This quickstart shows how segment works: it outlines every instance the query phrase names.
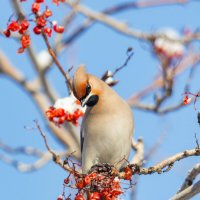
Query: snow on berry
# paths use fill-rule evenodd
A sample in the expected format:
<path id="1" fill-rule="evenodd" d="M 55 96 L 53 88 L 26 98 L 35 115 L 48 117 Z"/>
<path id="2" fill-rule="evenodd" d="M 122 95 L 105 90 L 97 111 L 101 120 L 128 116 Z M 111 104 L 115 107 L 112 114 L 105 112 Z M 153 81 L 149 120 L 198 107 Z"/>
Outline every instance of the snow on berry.
<path id="1" fill-rule="evenodd" d="M 62 26 L 58 26 L 56 21 L 54 21 L 52 22 L 54 31 L 58 33 L 63 33 L 64 31 L 64 27 Z"/>
<path id="2" fill-rule="evenodd" d="M 59 125 L 64 123 L 66 121 L 70 122 L 77 126 L 78 124 L 78 119 L 84 115 L 85 109 L 86 108 L 81 107 L 80 103 L 73 95 L 69 95 L 71 96 L 63 98 L 57 100 L 54 105 L 55 106 L 50 107 L 46 112 L 46 115 L 50 121 L 54 122 L 55 124 L 59 126 Z"/>
<path id="3" fill-rule="evenodd" d="M 157 32 L 157 37 L 154 42 L 154 48 L 157 54 L 159 54 L 165 56 L 169 59 L 178 58 L 182 56 L 183 56 L 185 50 L 184 46 L 180 41 L 180 35 L 174 30 L 170 28 L 166 28 Z"/>

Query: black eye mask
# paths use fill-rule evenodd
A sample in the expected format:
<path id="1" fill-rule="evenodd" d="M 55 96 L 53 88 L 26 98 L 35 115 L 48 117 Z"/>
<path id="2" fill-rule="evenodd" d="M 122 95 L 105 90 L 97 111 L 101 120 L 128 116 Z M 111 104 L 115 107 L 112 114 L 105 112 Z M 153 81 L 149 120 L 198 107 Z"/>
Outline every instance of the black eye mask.
<path id="1" fill-rule="evenodd" d="M 99 99 L 100 98 L 96 95 L 92 95 L 88 100 L 86 103 L 87 106 L 91 107 L 97 104 L 97 103 Z"/>

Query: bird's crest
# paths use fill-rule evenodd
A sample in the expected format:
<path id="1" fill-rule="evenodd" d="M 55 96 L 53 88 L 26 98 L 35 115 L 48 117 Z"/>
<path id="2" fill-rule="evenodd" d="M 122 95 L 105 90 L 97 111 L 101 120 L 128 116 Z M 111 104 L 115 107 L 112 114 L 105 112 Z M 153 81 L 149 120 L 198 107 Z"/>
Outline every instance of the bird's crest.
<path id="1" fill-rule="evenodd" d="M 76 71 L 74 75 L 73 82 L 73 90 L 74 96 L 78 99 L 79 99 L 84 96 L 85 96 L 86 92 L 86 87 L 88 83 L 88 76 L 86 72 L 85 67 L 84 65 L 80 65 Z"/>

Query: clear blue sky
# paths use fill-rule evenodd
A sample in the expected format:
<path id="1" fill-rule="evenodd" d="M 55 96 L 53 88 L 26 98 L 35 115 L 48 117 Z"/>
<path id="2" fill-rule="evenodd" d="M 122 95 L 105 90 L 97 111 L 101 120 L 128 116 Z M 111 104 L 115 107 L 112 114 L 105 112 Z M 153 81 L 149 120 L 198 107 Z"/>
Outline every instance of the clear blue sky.
<path id="1" fill-rule="evenodd" d="M 147 85 L 152 81 L 158 69 L 158 62 L 149 50 L 149 46 L 132 38 L 126 37 L 100 24 L 96 24 L 84 34 L 65 52 L 60 56 L 63 66 L 67 67 L 72 65 L 76 66 L 81 63 L 86 64 L 88 71 L 100 77 L 107 69 L 113 70 L 124 62 L 126 49 L 131 45 L 134 49 L 135 53 L 127 68 L 126 68 L 117 75 L 117 79 L 122 81 L 114 88 L 118 93 L 126 99 L 135 92 Z M 164 142 L 148 165 L 152 165 L 165 158 L 178 152 L 195 147 L 195 142 L 194 135 L 196 132 L 200 139 L 200 130 L 197 124 L 196 112 L 191 105 L 179 111 L 168 114 L 164 116 L 157 116 L 151 113 L 136 110 L 134 111 L 135 123 L 135 138 L 142 137 L 144 140 L 146 150 L 154 144 L 160 134 L 166 131 L 167 135 Z M 54 140 L 45 128 L 40 113 L 24 91 L 4 76 L 0 75 L 0 108 L 1 112 L 0 119 L 1 128 L 0 133 L 0 138 L 6 143 L 14 147 L 23 146 L 30 146 L 45 150 L 42 138 L 36 131 L 27 131 L 24 126 L 34 126 L 33 119 L 39 120 L 47 135 L 50 145 L 56 149 L 60 149 L 59 144 L 55 143 Z M 58 195 L 62 192 L 62 183 L 67 174 L 52 162 L 36 172 L 22 174 L 12 167 L 0 162 L 0 185 L 1 199 L 32 200 L 55 200 Z M 133 9 L 113 16 L 119 19 L 129 23 L 131 26 L 144 31 L 150 31 L 165 27 L 171 27 L 180 32 L 185 25 L 193 30 L 199 28 L 199 19 L 200 1 L 195 1 L 184 6 L 169 6 L 135 10 Z M 140 177 L 137 187 L 139 200 L 152 199 L 167 199 L 173 195 L 180 186 L 189 169 L 196 163 L 199 162 L 199 158 L 190 158 L 183 161 L 176 163 L 170 172 L 160 175 L 149 175 Z M 29 78 L 33 78 L 35 75 L 26 53 L 21 55 L 15 54 L 18 46 L 15 41 L 0 37 L 0 47 L 10 59 L 12 63 L 25 73 Z M 61 96 L 66 96 L 66 90 L 64 81 L 58 70 L 54 67 L 49 76 L 55 85 Z M 1 10 L 0 15 L 1 22 L 0 27 L 2 29 L 6 27 L 6 21 L 13 12 L 11 8 L 10 1 L 0 1 Z M 95 10 L 101 10 L 112 4 L 116 4 L 124 1 L 92 1 L 86 0 L 82 2 Z M 187 71 L 181 77 L 176 80 L 176 87 L 177 91 L 171 102 L 177 102 L 181 97 L 183 87 L 189 71 Z M 200 81 L 199 77 L 200 69 L 197 69 L 192 84 L 191 92 L 195 92 L 199 89 Z M 40 37 L 34 35 L 34 46 L 38 52 L 42 49 L 45 49 L 44 43 Z M 52 6 L 53 11 L 60 19 L 67 11 L 66 7 L 62 6 L 58 7 Z M 35 160 L 18 155 L 17 159 L 30 163 Z M 200 109 L 200 103 L 197 102 L 197 108 Z M 128 194 L 126 197 L 122 196 L 122 198 L 128 199 Z M 81 20 L 81 16 L 77 21 Z"/>

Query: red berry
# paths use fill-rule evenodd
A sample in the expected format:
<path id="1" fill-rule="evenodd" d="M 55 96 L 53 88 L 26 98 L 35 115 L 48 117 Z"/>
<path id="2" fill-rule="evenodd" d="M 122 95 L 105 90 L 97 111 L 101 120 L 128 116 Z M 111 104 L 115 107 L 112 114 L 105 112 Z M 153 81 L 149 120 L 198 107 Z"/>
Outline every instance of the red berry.
<path id="1" fill-rule="evenodd" d="M 97 177 L 97 173 L 94 172 L 88 175 L 91 179 L 95 179 Z"/>
<path id="2" fill-rule="evenodd" d="M 18 30 L 19 30 L 19 25 L 17 21 L 13 21 L 9 24 L 8 28 L 9 30 L 14 32 Z"/>
<path id="3" fill-rule="evenodd" d="M 18 32 L 20 32 L 18 33 L 22 35 L 25 34 L 26 30 L 24 30 L 20 25 L 20 28 Z"/>
<path id="4" fill-rule="evenodd" d="M 63 200 L 63 196 L 59 195 L 57 199 L 58 200 Z"/>
<path id="5" fill-rule="evenodd" d="M 37 26 L 36 25 L 33 29 L 34 33 L 38 35 L 41 34 L 42 30 L 42 29 Z"/>
<path id="6" fill-rule="evenodd" d="M 68 113 L 67 113 L 65 117 L 66 121 L 71 121 L 72 119 L 72 114 Z"/>
<path id="7" fill-rule="evenodd" d="M 86 185 L 90 184 L 91 180 L 92 179 L 88 176 L 87 175 L 84 179 L 85 185 Z"/>
<path id="8" fill-rule="evenodd" d="M 29 26 L 29 23 L 26 19 L 20 22 L 22 23 L 20 25 L 23 30 L 27 30 Z"/>
<path id="9" fill-rule="evenodd" d="M 77 100 L 74 102 L 78 105 L 81 105 L 81 102 L 78 100 Z"/>
<path id="10" fill-rule="evenodd" d="M 61 116 L 59 119 L 58 123 L 61 124 L 63 124 L 65 120 L 65 116 Z"/>
<path id="11" fill-rule="evenodd" d="M 46 26 L 46 19 L 42 16 L 41 16 L 37 18 L 37 26 L 40 28 L 44 28 L 42 27 Z"/>
<path id="12" fill-rule="evenodd" d="M 28 47 L 30 44 L 30 35 L 24 35 L 26 34 L 22 35 L 21 40 L 21 44 L 24 49 Z"/>
<path id="13" fill-rule="evenodd" d="M 69 182 L 69 178 L 65 178 L 64 181 L 65 184 L 68 184 Z"/>
<path id="14" fill-rule="evenodd" d="M 62 108 L 58 108 L 54 110 L 54 113 L 55 117 L 59 117 L 64 116 L 65 112 L 66 111 Z"/>
<path id="15" fill-rule="evenodd" d="M 35 0 L 36 3 L 43 3 L 45 1 L 43 0 Z"/>
<path id="16" fill-rule="evenodd" d="M 40 8 L 40 4 L 38 3 L 33 3 L 32 6 L 32 12 L 34 13 L 38 13 L 38 12 Z"/>
<path id="17" fill-rule="evenodd" d="M 9 29 L 7 29 L 3 32 L 6 37 L 10 37 L 11 33 Z"/>
<path id="18" fill-rule="evenodd" d="M 84 186 L 84 181 L 81 179 L 79 179 L 76 183 L 77 190 L 78 189 L 82 189 Z"/>
<path id="19" fill-rule="evenodd" d="M 131 167 L 127 167 L 124 169 L 125 175 L 124 179 L 126 180 L 130 180 L 132 176 L 132 170 L 129 168 Z"/>
<path id="20" fill-rule="evenodd" d="M 24 48 L 22 47 L 20 47 L 17 52 L 18 53 L 20 54 L 24 52 Z"/>
<path id="21" fill-rule="evenodd" d="M 85 200 L 84 196 L 81 194 L 77 194 L 75 198 L 75 200 Z"/>
<path id="22" fill-rule="evenodd" d="M 90 193 L 89 198 L 89 200 L 100 200 L 101 198 L 101 196 L 99 192 L 93 192 L 95 193 Z"/>
<path id="23" fill-rule="evenodd" d="M 51 16 L 52 16 L 52 11 L 50 9 L 46 9 L 44 12 L 44 17 L 47 18 Z"/>
<path id="24" fill-rule="evenodd" d="M 57 22 L 56 24 L 55 22 L 53 28 L 55 32 L 59 33 L 63 33 L 64 31 L 64 26 L 57 26 Z"/>
<path id="25" fill-rule="evenodd" d="M 44 31 L 50 38 L 52 34 L 52 29 L 47 27 L 45 29 L 44 27 Z"/>

